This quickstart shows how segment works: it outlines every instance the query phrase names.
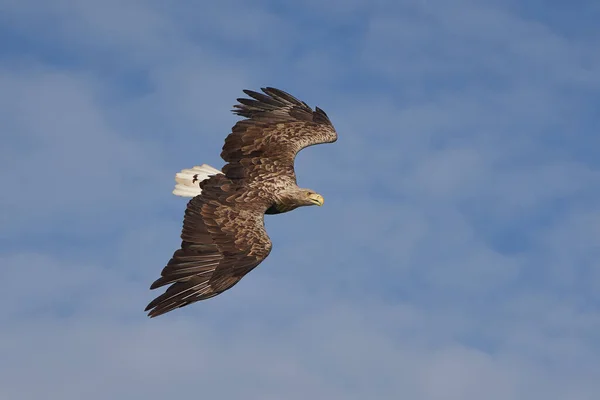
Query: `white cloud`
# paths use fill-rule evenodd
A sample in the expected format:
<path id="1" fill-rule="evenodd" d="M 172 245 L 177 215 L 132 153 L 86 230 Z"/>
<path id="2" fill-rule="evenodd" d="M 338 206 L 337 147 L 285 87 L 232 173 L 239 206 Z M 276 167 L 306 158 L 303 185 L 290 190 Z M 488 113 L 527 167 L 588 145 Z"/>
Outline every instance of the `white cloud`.
<path id="1" fill-rule="evenodd" d="M 594 111 L 588 105 L 598 82 L 598 61 L 590 38 L 567 37 L 542 20 L 532 21 L 499 2 L 471 1 L 448 4 L 437 1 L 322 3 L 307 1 L 290 7 L 232 1 L 218 5 L 179 4 L 56 1 L 43 3 L 1 2 L 1 18 L 16 44 L 2 56 L 0 72 L 1 164 L 5 194 L 0 198 L 1 214 L 0 299 L 6 306 L 0 338 L 1 398 L 34 399 L 49 393 L 62 398 L 205 396 L 224 398 L 326 398 L 497 399 L 592 399 L 599 389 L 593 371 L 599 370 L 597 234 L 597 165 L 580 155 L 597 144 Z M 327 111 L 341 135 L 337 144 L 308 149 L 297 158 L 298 183 L 324 193 L 327 206 L 266 218 L 275 249 L 267 260 L 227 294 L 151 321 L 141 310 L 156 293 L 147 289 L 177 245 L 185 201 L 171 197 L 173 171 L 204 161 L 219 167 L 222 141 L 234 121 L 228 110 L 243 88 L 276 85 Z"/>

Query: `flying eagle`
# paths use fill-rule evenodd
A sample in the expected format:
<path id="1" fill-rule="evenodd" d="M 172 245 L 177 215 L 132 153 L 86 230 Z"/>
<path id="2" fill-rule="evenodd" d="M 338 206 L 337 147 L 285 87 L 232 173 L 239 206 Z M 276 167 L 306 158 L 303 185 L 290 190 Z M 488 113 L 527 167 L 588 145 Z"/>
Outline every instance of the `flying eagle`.
<path id="1" fill-rule="evenodd" d="M 213 297 L 231 288 L 269 255 L 272 245 L 264 226 L 264 215 L 284 213 L 302 206 L 323 205 L 323 197 L 312 190 L 298 187 L 294 170 L 295 155 L 302 149 L 311 145 L 336 142 L 337 134 L 326 113 L 317 107 L 313 110 L 304 102 L 283 91 L 273 88 L 261 88 L 264 94 L 248 90 L 243 92 L 251 98 L 240 98 L 232 111 L 245 118 L 237 122 L 225 140 L 221 155 L 226 164 L 221 171 L 205 164 L 176 173 L 174 195 L 193 198 L 188 202 L 183 223 L 181 248 L 177 250 L 150 289 L 170 285 L 166 291 L 149 303 L 145 310 L 151 318 L 195 302 Z"/>

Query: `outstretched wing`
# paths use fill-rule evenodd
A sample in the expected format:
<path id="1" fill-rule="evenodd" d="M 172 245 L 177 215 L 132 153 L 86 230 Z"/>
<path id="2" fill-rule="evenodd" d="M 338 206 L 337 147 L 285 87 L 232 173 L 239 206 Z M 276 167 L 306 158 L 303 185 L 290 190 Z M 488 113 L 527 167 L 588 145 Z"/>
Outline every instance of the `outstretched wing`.
<path id="1" fill-rule="evenodd" d="M 210 178 L 202 183 L 202 195 L 194 197 L 188 204 L 184 218 L 181 248 L 175 252 L 173 256 L 161 273 L 161 277 L 151 285 L 151 290 L 171 283 L 165 293 L 153 300 L 146 308 L 151 318 L 197 301 L 213 297 L 232 287 L 269 255 L 272 245 L 264 227 L 264 212 L 266 206 L 252 196 L 239 196 L 244 188 L 237 186 L 223 175 L 219 174 Z"/>
<path id="2" fill-rule="evenodd" d="M 297 153 L 302 149 L 312 145 L 335 142 L 337 138 L 337 134 L 326 113 L 317 107 L 314 111 L 305 103 L 285 92 L 274 88 L 262 88 L 263 94 L 248 90 L 243 91 L 253 99 L 238 98 L 239 104 L 235 105 L 233 112 L 247 118 L 235 124 L 230 135 L 226 138 L 221 155 L 227 163 L 222 170 L 229 179 L 243 179 L 248 183 L 259 180 L 267 180 L 275 178 L 288 178 L 295 183 L 294 160 Z"/>

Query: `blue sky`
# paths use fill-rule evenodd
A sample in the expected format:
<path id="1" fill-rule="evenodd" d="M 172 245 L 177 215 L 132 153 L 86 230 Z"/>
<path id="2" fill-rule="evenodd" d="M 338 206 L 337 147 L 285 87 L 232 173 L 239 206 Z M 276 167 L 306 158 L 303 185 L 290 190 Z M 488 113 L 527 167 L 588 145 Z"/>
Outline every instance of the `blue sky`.
<path id="1" fill-rule="evenodd" d="M 4 188 L 0 201 L 0 299 L 5 306 L 0 316 L 0 398 L 26 400 L 52 396 L 63 399 L 202 397 L 230 399 L 475 399 L 597 399 L 600 392 L 600 163 L 598 159 L 600 115 L 600 6 L 598 2 L 443 0 L 223 1 L 22 1 L 0 0 L 0 176 Z M 142 310 L 156 294 L 147 289 L 178 246 L 185 200 L 171 195 L 174 172 L 205 162 L 219 168 L 222 142 L 236 120 L 229 110 L 243 90 L 274 85 L 326 111 L 339 132 L 338 143 L 308 148 L 297 157 L 298 182 L 325 195 L 324 208 L 304 208 L 285 215 L 267 217 L 266 226 L 274 244 L 272 255 L 230 292 L 150 321 Z"/>

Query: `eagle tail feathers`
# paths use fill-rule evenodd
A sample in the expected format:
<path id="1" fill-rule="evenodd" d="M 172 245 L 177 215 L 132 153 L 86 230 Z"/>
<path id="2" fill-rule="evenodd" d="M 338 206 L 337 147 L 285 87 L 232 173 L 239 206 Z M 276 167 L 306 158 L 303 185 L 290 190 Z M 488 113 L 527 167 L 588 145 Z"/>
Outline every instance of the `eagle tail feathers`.
<path id="1" fill-rule="evenodd" d="M 176 185 L 172 193 L 177 196 L 193 198 L 201 193 L 200 183 L 211 176 L 222 173 L 221 171 L 206 164 L 203 164 L 199 166 L 195 166 L 189 169 L 184 169 L 177 173 L 175 176 Z"/>

